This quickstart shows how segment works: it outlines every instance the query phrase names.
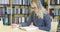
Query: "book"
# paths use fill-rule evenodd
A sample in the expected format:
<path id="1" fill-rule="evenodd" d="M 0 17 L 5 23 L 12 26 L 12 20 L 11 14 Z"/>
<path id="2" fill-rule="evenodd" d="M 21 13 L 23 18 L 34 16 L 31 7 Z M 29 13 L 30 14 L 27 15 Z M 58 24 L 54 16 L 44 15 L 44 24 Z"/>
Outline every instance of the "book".
<path id="1" fill-rule="evenodd" d="M 18 8 L 18 14 L 20 14 L 20 8 Z"/>
<path id="2" fill-rule="evenodd" d="M 60 16 L 60 9 L 58 9 L 58 13 Z"/>
<path id="3" fill-rule="evenodd" d="M 4 25 L 8 25 L 8 18 L 6 17 L 4 17 L 3 22 Z"/>
<path id="4" fill-rule="evenodd" d="M 51 5 L 52 4 L 55 4 L 55 1 L 54 0 L 50 0 Z"/>
<path id="5" fill-rule="evenodd" d="M 57 4 L 59 4 L 60 1 L 58 0 L 57 0 Z"/>
<path id="6" fill-rule="evenodd" d="M 22 17 L 22 23 L 26 22 L 25 21 L 25 17 Z"/>
<path id="7" fill-rule="evenodd" d="M 7 14 L 7 10 L 5 6 L 4 11 L 5 9 L 4 14 Z"/>
<path id="8" fill-rule="evenodd" d="M 30 0 L 27 0 L 28 4 L 26 5 L 30 5 Z"/>
<path id="9" fill-rule="evenodd" d="M 23 5 L 28 5 L 28 0 L 23 0 Z"/>
<path id="10" fill-rule="evenodd" d="M 10 20 L 11 22 L 10 17 L 11 17 L 8 13 L 7 19 L 8 17 L 8 25 L 12 24 L 11 23 Z"/>
<path id="11" fill-rule="evenodd" d="M 16 17 L 16 24 L 19 24 L 19 17 Z"/>
<path id="12" fill-rule="evenodd" d="M 11 14 L 11 9 L 9 7 L 5 8 L 7 9 L 7 14 Z"/>
<path id="13" fill-rule="evenodd" d="M 4 4 L 9 4 L 9 0 L 4 0 Z"/>
<path id="14" fill-rule="evenodd" d="M 58 15 L 58 8 L 54 8 L 54 15 Z"/>
<path id="15" fill-rule="evenodd" d="M 15 10 L 15 8 L 12 8 L 12 14 L 14 14 Z"/>
<path id="16" fill-rule="evenodd" d="M 25 14 L 25 8 L 22 8 L 22 14 Z"/>
<path id="17" fill-rule="evenodd" d="M 26 8 L 25 10 L 25 14 L 29 14 L 29 8 Z"/>
<path id="18" fill-rule="evenodd" d="M 20 8 L 20 14 L 22 14 L 22 8 Z"/>
<path id="19" fill-rule="evenodd" d="M 16 14 L 18 14 L 18 8 L 16 8 Z"/>
<path id="20" fill-rule="evenodd" d="M 16 4 L 17 5 L 18 4 L 18 0 L 12 0 L 12 4 Z"/>
<path id="21" fill-rule="evenodd" d="M 14 19 L 15 19 L 13 15 L 12 19 L 12 23 L 15 23 Z"/>
<path id="22" fill-rule="evenodd" d="M 22 17 L 19 17 L 19 24 L 23 23 L 22 22 Z"/>
<path id="23" fill-rule="evenodd" d="M 27 31 L 31 31 L 38 30 L 40 28 L 33 26 L 28 26 L 24 27 L 18 27 L 21 29 Z"/>
<path id="24" fill-rule="evenodd" d="M 0 8 L 0 15 L 3 15 L 4 13 L 4 8 Z"/>
<path id="25" fill-rule="evenodd" d="M 2 4 L 2 0 L 0 0 L 0 4 Z"/>
<path id="26" fill-rule="evenodd" d="M 19 0 L 18 3 L 20 5 L 22 5 L 22 3 L 23 5 L 22 0 Z"/>

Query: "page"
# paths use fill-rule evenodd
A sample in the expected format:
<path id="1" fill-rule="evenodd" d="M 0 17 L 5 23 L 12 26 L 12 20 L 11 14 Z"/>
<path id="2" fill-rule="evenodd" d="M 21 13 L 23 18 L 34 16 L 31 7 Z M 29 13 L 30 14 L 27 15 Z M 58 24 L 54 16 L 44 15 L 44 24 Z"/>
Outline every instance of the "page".
<path id="1" fill-rule="evenodd" d="M 39 27 L 32 26 L 29 26 L 25 27 L 18 27 L 23 30 L 28 30 L 26 31 L 31 30 L 37 30 L 38 28 Z"/>

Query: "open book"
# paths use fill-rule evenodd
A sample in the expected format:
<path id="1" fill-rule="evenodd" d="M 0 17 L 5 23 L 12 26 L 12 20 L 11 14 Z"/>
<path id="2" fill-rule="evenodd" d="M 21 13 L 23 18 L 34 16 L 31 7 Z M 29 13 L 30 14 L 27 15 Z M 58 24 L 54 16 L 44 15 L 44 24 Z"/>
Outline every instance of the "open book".
<path id="1" fill-rule="evenodd" d="M 20 29 L 28 31 L 33 30 L 37 30 L 38 28 L 39 27 L 31 26 L 27 26 L 25 27 L 19 27 Z"/>

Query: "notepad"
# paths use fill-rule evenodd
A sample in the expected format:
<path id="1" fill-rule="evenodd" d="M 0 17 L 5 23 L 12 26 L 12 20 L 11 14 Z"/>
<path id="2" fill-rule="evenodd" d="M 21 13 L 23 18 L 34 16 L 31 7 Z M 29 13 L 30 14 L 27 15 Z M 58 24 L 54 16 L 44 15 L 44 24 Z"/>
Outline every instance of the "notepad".
<path id="1" fill-rule="evenodd" d="M 31 26 L 30 27 L 28 26 L 26 27 L 19 27 L 20 29 L 29 31 L 30 30 L 37 30 L 38 28 L 39 27 Z"/>

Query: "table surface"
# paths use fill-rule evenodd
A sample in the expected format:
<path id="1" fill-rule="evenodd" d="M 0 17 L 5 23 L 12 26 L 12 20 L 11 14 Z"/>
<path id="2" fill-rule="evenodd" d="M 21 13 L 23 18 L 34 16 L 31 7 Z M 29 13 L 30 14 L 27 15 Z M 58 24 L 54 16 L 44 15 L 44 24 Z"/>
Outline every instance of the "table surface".
<path id="1" fill-rule="evenodd" d="M 27 31 L 23 30 L 22 30 L 18 28 L 13 28 L 10 26 L 1 26 L 0 28 L 0 32 L 26 32 L 28 32 Z M 31 30 L 33 31 L 28 31 L 29 32 L 46 32 L 48 31 L 38 30 Z"/>

